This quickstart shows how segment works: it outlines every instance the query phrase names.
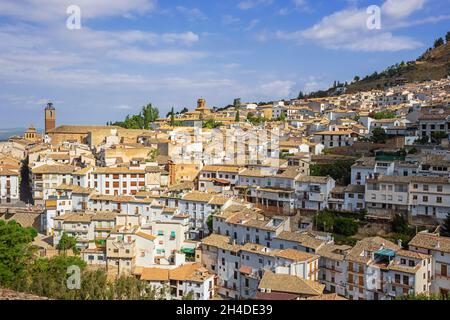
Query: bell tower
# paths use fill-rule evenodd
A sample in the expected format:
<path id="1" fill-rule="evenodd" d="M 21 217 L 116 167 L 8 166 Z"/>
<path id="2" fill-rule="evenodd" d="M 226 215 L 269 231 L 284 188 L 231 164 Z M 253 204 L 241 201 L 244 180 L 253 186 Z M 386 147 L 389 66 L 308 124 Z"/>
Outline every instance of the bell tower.
<path id="1" fill-rule="evenodd" d="M 47 105 L 47 106 L 45 109 L 45 134 L 49 133 L 47 132 L 55 128 L 55 127 L 56 120 L 55 109 L 50 101 Z"/>

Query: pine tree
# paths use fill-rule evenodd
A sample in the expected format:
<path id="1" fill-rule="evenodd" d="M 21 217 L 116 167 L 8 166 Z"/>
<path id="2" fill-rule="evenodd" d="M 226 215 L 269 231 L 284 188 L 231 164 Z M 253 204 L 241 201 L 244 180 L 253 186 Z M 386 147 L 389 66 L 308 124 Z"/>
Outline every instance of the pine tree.
<path id="1" fill-rule="evenodd" d="M 240 122 L 240 113 L 238 109 L 236 112 L 235 118 L 235 122 Z"/>
<path id="2" fill-rule="evenodd" d="M 443 38 L 441 38 L 437 39 L 434 43 L 434 47 L 436 48 L 443 45 L 444 43 L 444 42 Z"/>
<path id="3" fill-rule="evenodd" d="M 175 118 L 174 109 L 172 106 L 170 117 L 171 126 L 173 127 L 175 122 Z"/>

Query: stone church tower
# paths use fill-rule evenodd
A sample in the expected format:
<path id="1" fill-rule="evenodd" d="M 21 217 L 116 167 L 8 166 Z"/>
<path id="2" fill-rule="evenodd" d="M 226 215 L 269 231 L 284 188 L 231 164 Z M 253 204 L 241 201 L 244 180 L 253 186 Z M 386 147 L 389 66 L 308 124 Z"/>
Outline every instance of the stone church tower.
<path id="1" fill-rule="evenodd" d="M 45 134 L 49 133 L 47 132 L 55 128 L 56 119 L 55 110 L 52 103 L 48 102 L 47 107 L 45 109 Z"/>

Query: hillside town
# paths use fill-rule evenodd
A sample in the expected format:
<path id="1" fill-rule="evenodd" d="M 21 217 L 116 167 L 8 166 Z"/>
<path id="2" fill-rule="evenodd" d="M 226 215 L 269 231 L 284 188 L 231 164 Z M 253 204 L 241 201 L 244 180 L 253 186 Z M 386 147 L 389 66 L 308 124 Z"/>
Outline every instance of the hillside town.
<path id="1" fill-rule="evenodd" d="M 352 94 L 344 92 L 329 97 L 296 99 L 266 103 L 245 103 L 238 99 L 225 108 L 210 108 L 204 98 L 198 100 L 195 108 L 187 106 L 181 113 L 173 110 L 165 117 L 146 118 L 146 106 L 140 114 L 146 123 L 140 128 L 133 128 L 124 123 L 93 126 L 60 124 L 58 106 L 49 102 L 42 110 L 44 132 L 32 126 L 25 132 L 0 143 L 0 219 L 36 229 L 38 234 L 34 241 L 40 257 L 64 255 L 78 256 L 90 268 L 105 271 L 111 279 L 124 275 L 131 276 L 152 288 L 170 288 L 163 293 L 165 299 L 216 300 L 221 299 L 292 300 L 387 300 L 419 296 L 447 296 L 450 290 L 450 83 L 448 79 L 400 84 L 389 88 Z"/>

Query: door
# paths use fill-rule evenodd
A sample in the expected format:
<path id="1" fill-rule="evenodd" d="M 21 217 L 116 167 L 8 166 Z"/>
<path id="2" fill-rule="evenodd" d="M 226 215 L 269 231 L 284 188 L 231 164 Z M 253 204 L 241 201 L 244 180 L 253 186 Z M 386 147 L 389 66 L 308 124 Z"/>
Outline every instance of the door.
<path id="1" fill-rule="evenodd" d="M 441 276 L 447 277 L 448 275 L 447 270 L 447 266 L 445 264 L 441 264 Z"/>

